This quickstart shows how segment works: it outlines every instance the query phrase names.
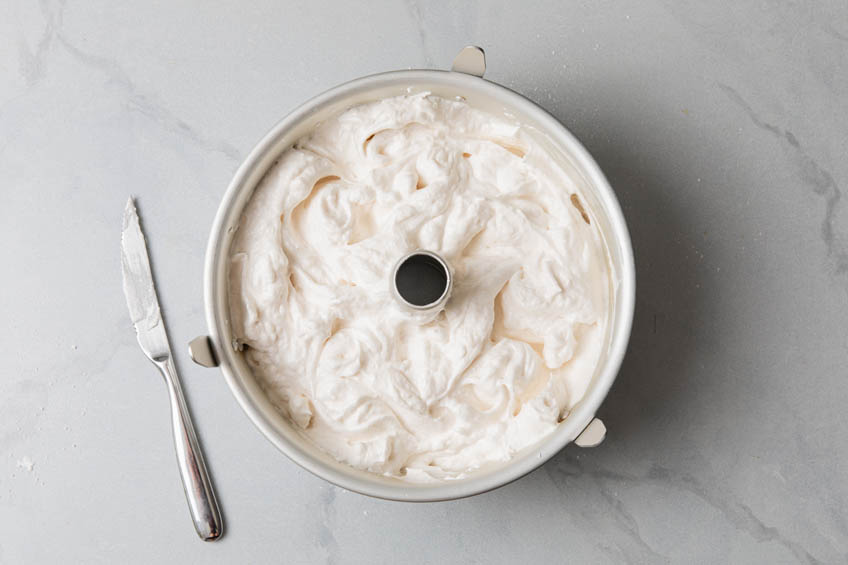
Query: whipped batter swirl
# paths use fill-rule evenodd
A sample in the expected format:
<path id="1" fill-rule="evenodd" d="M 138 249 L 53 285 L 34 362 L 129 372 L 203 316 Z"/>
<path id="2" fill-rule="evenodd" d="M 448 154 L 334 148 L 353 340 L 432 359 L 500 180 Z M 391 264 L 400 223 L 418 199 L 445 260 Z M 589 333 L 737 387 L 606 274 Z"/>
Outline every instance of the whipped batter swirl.
<path id="1" fill-rule="evenodd" d="M 357 106 L 325 122 L 283 154 L 266 175 L 245 209 L 230 255 L 230 306 L 234 335 L 247 346 L 246 359 L 271 400 L 304 436 L 339 460 L 361 469 L 417 482 L 459 478 L 478 468 L 504 461 L 550 434 L 585 392 L 600 356 L 608 317 L 610 274 L 604 244 L 577 185 L 519 125 L 472 108 L 464 102 L 422 94 L 391 98 Z M 402 310 L 391 295 L 389 281 L 394 262 L 415 249 L 427 249 L 444 256 L 454 269 L 454 291 L 443 312 L 425 313 Z"/>

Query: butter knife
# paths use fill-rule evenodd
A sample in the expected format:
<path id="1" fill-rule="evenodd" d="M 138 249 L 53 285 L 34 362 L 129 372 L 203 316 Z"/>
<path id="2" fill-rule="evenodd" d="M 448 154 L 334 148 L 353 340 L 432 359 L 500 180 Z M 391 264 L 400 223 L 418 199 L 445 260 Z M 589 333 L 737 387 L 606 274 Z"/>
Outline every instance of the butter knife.
<path id="1" fill-rule="evenodd" d="M 132 321 L 142 350 L 163 375 L 170 396 L 172 428 L 181 478 L 196 531 L 204 541 L 213 541 L 221 536 L 223 527 L 222 518 L 185 401 L 180 380 L 176 371 L 154 284 L 145 240 L 133 199 L 129 198 L 124 212 L 121 242 L 122 256 L 123 287 Z"/>

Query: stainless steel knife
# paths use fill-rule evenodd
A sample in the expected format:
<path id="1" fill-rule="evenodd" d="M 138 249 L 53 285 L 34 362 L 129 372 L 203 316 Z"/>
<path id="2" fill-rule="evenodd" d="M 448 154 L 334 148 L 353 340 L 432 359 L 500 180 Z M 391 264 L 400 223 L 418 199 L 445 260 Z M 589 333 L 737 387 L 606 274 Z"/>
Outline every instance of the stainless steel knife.
<path id="1" fill-rule="evenodd" d="M 170 397 L 172 425 L 179 469 L 194 525 L 200 537 L 205 541 L 211 541 L 221 537 L 223 526 L 221 515 L 185 401 L 180 380 L 175 369 L 166 331 L 161 314 L 153 279 L 145 240 L 133 199 L 129 198 L 124 212 L 121 242 L 122 258 L 123 286 L 130 314 L 141 348 L 163 375 Z"/>

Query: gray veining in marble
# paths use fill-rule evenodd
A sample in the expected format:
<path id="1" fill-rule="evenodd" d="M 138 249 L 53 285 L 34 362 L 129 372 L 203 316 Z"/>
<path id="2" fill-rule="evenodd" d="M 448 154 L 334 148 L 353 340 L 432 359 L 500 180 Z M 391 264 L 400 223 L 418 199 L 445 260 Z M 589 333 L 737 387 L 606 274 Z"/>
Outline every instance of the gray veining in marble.
<path id="1" fill-rule="evenodd" d="M 696 2 L 692 1 L 522 2 L 193 2 L 11 1 L 0 3 L 0 265 L 4 265 L 0 339 L 7 347 L 0 380 L 0 563 L 232 562 L 357 563 L 435 562 L 836 563 L 848 561 L 848 277 L 848 10 L 846 2 Z M 458 502 L 412 505 L 373 500 L 330 486 L 290 463 L 256 432 L 235 403 L 218 371 L 193 366 L 181 346 L 203 331 L 202 266 L 205 243 L 218 202 L 239 161 L 274 122 L 305 99 L 344 80 L 380 71 L 411 67 L 447 67 L 457 51 L 469 42 L 487 48 L 489 77 L 530 97 L 559 117 L 595 155 L 620 197 L 634 240 L 639 284 L 633 339 L 619 379 L 600 412 L 610 432 L 598 449 L 567 448 L 538 471 L 500 490 Z M 130 193 L 138 197 L 170 333 L 227 521 L 227 536 L 215 544 L 202 544 L 193 532 L 177 474 L 162 382 L 135 343 L 121 291 L 118 241 L 123 204 Z"/>

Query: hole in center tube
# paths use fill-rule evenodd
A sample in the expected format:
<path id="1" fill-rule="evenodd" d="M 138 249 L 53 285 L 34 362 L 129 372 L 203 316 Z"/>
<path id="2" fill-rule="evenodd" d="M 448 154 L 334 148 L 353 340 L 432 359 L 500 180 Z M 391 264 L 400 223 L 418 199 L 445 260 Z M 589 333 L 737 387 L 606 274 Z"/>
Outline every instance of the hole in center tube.
<path id="1" fill-rule="evenodd" d="M 448 274 L 443 264 L 432 256 L 422 253 L 416 253 L 405 259 L 399 266 L 395 275 L 395 284 L 398 294 L 407 302 L 415 306 L 423 307 L 434 303 L 441 299 L 447 289 L 448 281 Z"/>

